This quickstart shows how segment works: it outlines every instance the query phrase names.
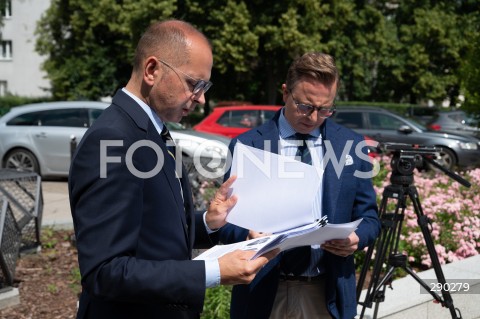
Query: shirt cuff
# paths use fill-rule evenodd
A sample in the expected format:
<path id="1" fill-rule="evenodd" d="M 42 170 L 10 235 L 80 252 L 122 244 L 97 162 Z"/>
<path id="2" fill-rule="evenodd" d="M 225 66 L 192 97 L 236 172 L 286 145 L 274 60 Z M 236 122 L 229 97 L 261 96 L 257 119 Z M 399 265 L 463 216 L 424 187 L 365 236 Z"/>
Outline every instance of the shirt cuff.
<path id="1" fill-rule="evenodd" d="M 211 234 L 217 231 L 219 230 L 217 229 L 213 229 L 213 230 L 208 227 L 206 220 L 206 216 L 207 212 L 206 211 L 203 215 L 203 221 L 208 234 Z"/>
<path id="2" fill-rule="evenodd" d="M 220 285 L 220 269 L 219 264 L 217 259 L 210 259 L 205 261 L 206 283 L 206 288 L 212 288 Z"/>

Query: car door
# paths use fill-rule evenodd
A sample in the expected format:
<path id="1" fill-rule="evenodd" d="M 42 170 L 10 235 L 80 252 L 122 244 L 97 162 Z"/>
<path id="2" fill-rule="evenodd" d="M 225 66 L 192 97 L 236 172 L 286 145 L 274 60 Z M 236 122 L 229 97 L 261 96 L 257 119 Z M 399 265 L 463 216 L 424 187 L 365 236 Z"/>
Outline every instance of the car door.
<path id="1" fill-rule="evenodd" d="M 399 118 L 387 113 L 380 111 L 359 109 L 357 110 L 340 110 L 332 117 L 334 121 L 376 141 L 381 142 L 410 143 L 409 144 L 419 143 L 417 138 L 420 134 L 407 123 L 403 121 Z"/>
<path id="2" fill-rule="evenodd" d="M 434 145 L 431 140 L 431 137 L 418 131 L 418 129 L 402 118 L 389 113 L 375 112 L 367 112 L 367 124 L 369 133 L 367 135 L 380 142 L 388 142 L 410 144 Z"/>
<path id="3" fill-rule="evenodd" d="M 40 154 L 39 161 L 43 161 L 43 166 L 45 170 L 42 174 L 51 174 L 55 175 L 68 173 L 71 157 L 71 140 L 74 136 L 77 142 L 80 141 L 89 125 L 89 121 L 87 109 L 83 108 L 74 108 L 70 109 L 59 109 L 46 111 L 42 111 L 39 117 L 39 125 L 30 127 L 30 135 L 37 151 Z"/>
<path id="4" fill-rule="evenodd" d="M 388 114 L 377 112 L 367 112 L 367 126 L 370 132 L 368 135 L 374 139 L 380 142 L 385 142 L 408 143 L 411 138 L 413 133 L 412 128 L 400 119 Z"/>

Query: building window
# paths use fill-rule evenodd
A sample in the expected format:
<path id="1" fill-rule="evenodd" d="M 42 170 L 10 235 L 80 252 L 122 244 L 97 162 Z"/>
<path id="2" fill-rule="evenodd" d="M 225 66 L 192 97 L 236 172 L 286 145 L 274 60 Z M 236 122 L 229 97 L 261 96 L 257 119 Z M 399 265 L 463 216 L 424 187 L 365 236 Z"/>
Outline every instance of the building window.
<path id="1" fill-rule="evenodd" d="M 6 0 L 4 6 L 5 4 L 5 7 L 0 9 L 2 9 L 2 17 L 6 18 L 10 18 L 12 13 L 11 10 L 11 0 Z"/>
<path id="2" fill-rule="evenodd" d="M 7 92 L 7 81 L 1 81 L 0 79 L 0 96 L 6 96 Z"/>
<path id="3" fill-rule="evenodd" d="M 12 41 L 8 40 L 10 41 L 0 41 L 0 60 L 11 60 L 12 58 Z"/>

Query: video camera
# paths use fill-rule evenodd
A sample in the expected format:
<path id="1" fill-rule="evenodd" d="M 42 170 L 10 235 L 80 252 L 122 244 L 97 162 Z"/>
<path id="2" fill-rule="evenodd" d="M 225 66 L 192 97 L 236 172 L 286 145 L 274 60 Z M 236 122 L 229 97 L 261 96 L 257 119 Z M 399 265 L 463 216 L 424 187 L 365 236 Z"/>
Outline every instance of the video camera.
<path id="1" fill-rule="evenodd" d="M 393 157 L 391 161 L 392 173 L 405 176 L 412 175 L 413 171 L 416 167 L 421 167 L 424 163 L 423 158 L 427 157 L 433 160 L 439 158 L 442 148 L 440 147 L 398 143 L 382 143 L 379 147 L 385 151 L 393 153 Z"/>

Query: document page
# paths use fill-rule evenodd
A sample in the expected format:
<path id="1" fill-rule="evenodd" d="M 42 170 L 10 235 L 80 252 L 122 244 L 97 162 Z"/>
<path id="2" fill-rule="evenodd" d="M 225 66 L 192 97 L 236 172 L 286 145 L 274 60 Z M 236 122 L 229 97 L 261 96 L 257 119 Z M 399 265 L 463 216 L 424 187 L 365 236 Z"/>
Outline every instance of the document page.
<path id="1" fill-rule="evenodd" d="M 233 185 L 231 194 L 238 196 L 238 202 L 229 213 L 227 217 L 228 222 L 242 227 L 260 232 L 274 233 L 313 223 L 314 221 L 312 207 L 321 182 L 318 169 L 311 165 L 306 164 L 291 158 L 237 143 L 234 151 L 231 171 L 231 175 L 236 175 L 237 179 Z"/>
<path id="2" fill-rule="evenodd" d="M 268 252 L 277 248 L 281 251 L 301 246 L 320 245 L 329 240 L 336 239 L 343 239 L 348 237 L 352 232 L 356 230 L 362 219 L 353 222 L 341 224 L 327 224 L 325 220 L 317 222 L 317 227 L 304 228 L 302 232 L 287 232 L 253 239 L 237 243 L 226 245 L 218 245 L 197 256 L 194 260 L 217 259 L 227 253 L 237 249 L 246 250 L 252 250 L 257 252 L 251 259 L 255 259 Z"/>
<path id="3" fill-rule="evenodd" d="M 312 245 L 321 245 L 329 240 L 338 239 L 344 239 L 348 237 L 352 232 L 356 230 L 362 219 L 360 219 L 349 223 L 339 224 L 328 224 L 313 231 L 296 236 L 289 236 L 274 248 L 281 248 L 281 251 L 296 247 Z"/>

